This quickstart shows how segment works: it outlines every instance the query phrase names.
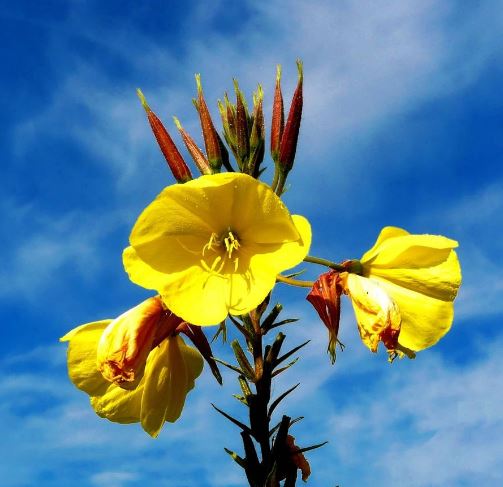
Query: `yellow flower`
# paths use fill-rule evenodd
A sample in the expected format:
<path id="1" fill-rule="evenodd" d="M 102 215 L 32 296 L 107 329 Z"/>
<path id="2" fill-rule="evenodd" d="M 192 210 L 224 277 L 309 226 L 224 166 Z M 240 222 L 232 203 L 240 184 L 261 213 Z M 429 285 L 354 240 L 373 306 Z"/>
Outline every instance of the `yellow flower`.
<path id="1" fill-rule="evenodd" d="M 306 219 L 297 215 L 292 216 L 276 194 L 266 185 L 247 175 L 238 173 L 223 173 L 204 176 L 181 185 L 169 186 L 145 209 L 136 222 L 130 237 L 131 246 L 125 249 L 123 256 L 124 266 L 133 282 L 146 288 L 157 290 L 168 308 L 188 322 L 198 325 L 211 325 L 223 321 L 228 313 L 239 315 L 249 312 L 261 303 L 274 286 L 277 274 L 300 263 L 307 254 L 311 238 L 310 225 Z"/>
<path id="2" fill-rule="evenodd" d="M 345 292 L 351 297 L 362 340 L 373 351 L 377 351 L 377 344 L 381 340 L 391 352 L 397 351 L 413 356 L 415 352 L 432 346 L 449 331 L 453 320 L 453 302 L 461 282 L 461 272 L 457 256 L 453 249 L 458 246 L 457 242 L 442 236 L 428 235 L 412 235 L 402 229 L 394 227 L 385 227 L 381 232 L 375 244 L 360 260 L 361 268 L 357 262 L 354 270 L 360 271 L 360 275 L 350 273 L 343 276 Z"/>
<path id="3" fill-rule="evenodd" d="M 89 395 L 92 407 L 98 415 L 111 421 L 121 423 L 140 422 L 144 430 L 154 438 L 158 435 L 165 421 L 175 422 L 181 414 L 187 394 L 192 388 L 203 367 L 203 361 L 199 352 L 185 344 L 180 336 L 172 336 L 174 329 L 182 320 L 163 309 L 159 298 L 150 298 L 114 320 L 105 320 L 82 325 L 70 331 L 59 341 L 68 341 L 68 370 L 70 378 L 75 385 Z"/>

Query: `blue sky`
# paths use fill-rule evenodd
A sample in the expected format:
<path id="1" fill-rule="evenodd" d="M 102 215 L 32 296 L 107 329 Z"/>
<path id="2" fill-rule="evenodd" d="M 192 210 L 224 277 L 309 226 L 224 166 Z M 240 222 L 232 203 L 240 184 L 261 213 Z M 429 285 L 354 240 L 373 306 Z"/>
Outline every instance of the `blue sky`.
<path id="1" fill-rule="evenodd" d="M 201 73 L 207 100 L 217 118 L 216 101 L 237 77 L 247 94 L 261 82 L 270 108 L 276 64 L 283 64 L 285 99 L 289 100 L 296 81 L 295 58 L 303 58 L 305 69 L 305 106 L 296 165 L 286 199 L 291 211 L 309 217 L 314 231 L 312 254 L 339 260 L 358 257 L 372 244 L 382 225 L 397 225 L 416 233 L 440 233 L 459 240 L 463 277 L 453 329 L 435 348 L 421 353 L 415 361 L 386 362 L 385 354 L 371 355 L 359 341 L 349 302 L 344 302 L 341 338 L 347 347 L 332 368 L 326 355 L 326 332 L 298 289 L 277 292 L 289 315 L 303 319 L 288 332 L 288 344 L 312 339 L 298 365 L 281 379 L 277 393 L 300 380 L 303 386 L 284 403 L 287 414 L 307 417 L 294 431 L 300 445 L 329 440 L 329 445 L 308 455 L 313 471 L 310 486 L 494 486 L 503 484 L 502 331 L 503 96 L 502 1 L 470 2 L 423 0 L 302 1 L 296 0 L 182 2 L 84 1 L 4 2 L 0 15 L 2 193 L 0 199 L 3 258 L 0 270 L 0 298 L 5 348 L 0 360 L 0 477 L 4 486 L 162 486 L 242 486 L 240 473 L 223 451 L 223 446 L 240 450 L 238 433 L 209 407 L 210 401 L 239 415 L 244 413 L 230 396 L 237 389 L 230 374 L 221 389 L 206 372 L 190 395 L 180 422 L 165 427 L 158 440 L 152 440 L 137 426 L 114 425 L 93 415 L 86 396 L 71 385 L 66 376 L 65 347 L 56 340 L 75 325 L 117 315 L 149 294 L 129 282 L 122 268 L 121 253 L 137 215 L 171 179 L 148 128 L 134 89 L 141 86 L 153 109 L 168 123 L 175 113 L 189 131 L 198 135 L 197 118 L 190 99 L 195 93 L 194 73 Z"/>

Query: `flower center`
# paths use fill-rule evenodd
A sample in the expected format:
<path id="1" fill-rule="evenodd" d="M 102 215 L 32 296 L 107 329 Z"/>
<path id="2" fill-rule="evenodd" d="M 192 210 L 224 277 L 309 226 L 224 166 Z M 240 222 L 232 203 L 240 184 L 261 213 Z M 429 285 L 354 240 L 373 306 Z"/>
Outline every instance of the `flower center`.
<path id="1" fill-rule="evenodd" d="M 209 241 L 203 246 L 201 264 L 208 272 L 220 274 L 227 262 L 231 261 L 234 266 L 234 272 L 236 272 L 238 267 L 239 259 L 237 255 L 239 247 L 241 246 L 237 235 L 230 228 L 219 235 L 214 232 L 211 235 Z"/>

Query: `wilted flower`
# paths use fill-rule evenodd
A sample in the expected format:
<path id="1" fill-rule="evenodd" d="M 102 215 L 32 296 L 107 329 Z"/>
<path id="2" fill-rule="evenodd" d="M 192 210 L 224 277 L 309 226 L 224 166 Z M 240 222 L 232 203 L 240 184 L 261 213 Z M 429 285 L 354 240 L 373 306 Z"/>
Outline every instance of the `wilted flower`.
<path id="1" fill-rule="evenodd" d="M 319 276 L 312 289 L 306 299 L 313 305 L 329 332 L 329 339 L 328 350 L 332 364 L 336 361 L 336 347 L 338 342 L 338 333 L 340 321 L 340 298 L 342 291 L 339 272 L 334 271 L 329 271 Z"/>
<path id="2" fill-rule="evenodd" d="M 371 351 L 376 352 L 379 342 L 383 342 L 393 359 L 397 354 L 406 354 L 412 358 L 416 352 L 432 346 L 449 331 L 453 318 L 453 302 L 461 282 L 461 272 L 456 253 L 457 242 L 442 236 L 428 235 L 412 235 L 402 229 L 394 227 L 385 227 L 381 232 L 374 246 L 358 261 L 348 261 L 343 264 L 347 271 L 331 271 L 321 276 L 315 283 L 308 299 L 315 307 L 329 330 L 337 330 L 340 310 L 340 296 L 343 292 L 351 298 L 361 339 Z"/>
<path id="3" fill-rule="evenodd" d="M 351 298 L 361 339 L 366 346 L 373 352 L 377 352 L 379 342 L 383 342 L 388 350 L 396 351 L 401 325 L 401 317 L 399 307 L 379 284 L 371 279 L 366 278 L 350 273 L 342 273 L 340 277 L 342 288 Z"/>
<path id="4" fill-rule="evenodd" d="M 82 325 L 70 331 L 59 341 L 68 341 L 68 373 L 73 383 L 90 396 L 91 404 L 97 414 L 114 422 L 123 423 L 140 422 L 144 430 L 154 438 L 158 435 L 165 421 L 174 422 L 180 417 L 188 392 L 194 387 L 195 380 L 202 372 L 203 360 L 198 351 L 186 345 L 180 336 L 173 336 L 174 329 L 181 323 L 181 319 L 163 309 L 160 299 L 156 297 L 147 300 L 114 320 L 105 320 Z"/>
<path id="5" fill-rule="evenodd" d="M 223 321 L 228 313 L 239 315 L 249 312 L 261 303 L 274 286 L 277 274 L 300 263 L 307 254 L 311 238 L 310 225 L 306 219 L 297 215 L 291 216 L 285 206 L 267 185 L 245 174 L 225 173 L 204 176 L 184 184 L 167 187 L 144 211 L 137 220 L 130 237 L 131 246 L 125 249 L 123 257 L 125 268 L 133 282 L 144 287 L 157 290 L 168 308 L 188 322 L 198 325 L 212 325 Z"/>
<path id="6" fill-rule="evenodd" d="M 385 227 L 381 232 L 374 246 L 360 258 L 362 276 L 367 278 L 378 284 L 398 307 L 401 320 L 400 333 L 398 337 L 399 349 L 403 351 L 419 351 L 433 345 L 449 331 L 453 320 L 453 303 L 461 283 L 461 270 L 456 253 L 453 249 L 459 246 L 457 242 L 442 236 L 432 235 L 412 235 L 399 227 Z M 349 290 L 352 300 L 356 293 Z"/>
<path id="7" fill-rule="evenodd" d="M 306 458 L 299 447 L 295 443 L 295 439 L 292 435 L 287 435 L 286 440 L 286 446 L 290 453 L 290 460 L 301 472 L 302 480 L 306 483 L 311 473 L 310 466 Z"/>

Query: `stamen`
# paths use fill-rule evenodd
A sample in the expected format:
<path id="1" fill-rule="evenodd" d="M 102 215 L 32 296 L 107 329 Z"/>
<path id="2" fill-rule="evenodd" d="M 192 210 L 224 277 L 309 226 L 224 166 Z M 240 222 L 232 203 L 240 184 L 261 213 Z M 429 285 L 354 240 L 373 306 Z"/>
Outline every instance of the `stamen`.
<path id="1" fill-rule="evenodd" d="M 228 232 L 228 237 L 224 238 L 224 242 L 228 256 L 230 259 L 232 256 L 232 252 L 240 247 L 240 242 L 236 239 L 231 231 Z"/>
<path id="2" fill-rule="evenodd" d="M 202 267 L 211 274 L 220 274 L 224 268 L 227 261 L 227 259 L 232 260 L 234 268 L 234 272 L 237 272 L 239 265 L 239 259 L 237 255 L 232 253 L 240 248 L 240 243 L 239 241 L 229 228 L 228 231 L 220 236 L 214 232 L 212 233 L 208 242 L 202 247 L 202 258 L 200 261 Z M 209 266 L 208 252 L 212 251 L 217 254 L 211 264 Z"/>
<path id="3" fill-rule="evenodd" d="M 204 245 L 202 252 L 203 256 L 205 255 L 205 251 L 208 250 L 214 250 L 213 245 L 219 246 L 220 244 L 217 234 L 213 232 L 210 237 L 210 239 L 207 244 Z"/>

